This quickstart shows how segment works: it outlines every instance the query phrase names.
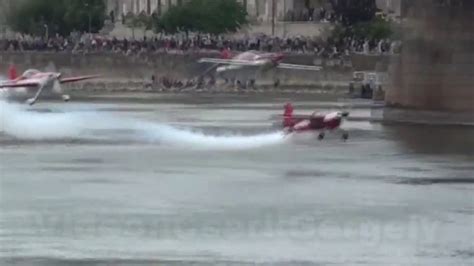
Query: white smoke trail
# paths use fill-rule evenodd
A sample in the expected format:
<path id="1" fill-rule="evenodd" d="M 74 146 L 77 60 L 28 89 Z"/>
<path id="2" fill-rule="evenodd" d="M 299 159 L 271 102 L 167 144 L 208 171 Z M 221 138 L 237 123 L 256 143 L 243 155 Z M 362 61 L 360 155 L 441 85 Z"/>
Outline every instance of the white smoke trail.
<path id="1" fill-rule="evenodd" d="M 275 145 L 283 143 L 285 139 L 284 133 L 280 132 L 250 136 L 233 135 L 225 136 L 215 136 L 193 131 L 175 128 L 164 124 L 120 118 L 92 111 L 87 112 L 41 113 L 26 110 L 25 106 L 0 101 L 0 132 L 18 139 L 33 140 L 97 139 L 97 132 L 101 132 L 99 137 L 111 140 L 124 139 L 123 135 L 117 136 L 116 132 L 127 132 L 126 137 L 131 141 L 155 142 L 169 145 L 201 149 L 248 149 L 271 145 Z"/>
<path id="2" fill-rule="evenodd" d="M 232 135 L 225 135 L 215 136 L 193 131 L 180 129 L 165 125 L 145 123 L 138 127 L 143 130 L 144 136 L 147 139 L 151 141 L 159 141 L 168 144 L 179 146 L 194 148 L 219 149 L 248 149 L 271 145 L 275 145 L 283 143 L 285 139 L 285 135 L 281 132 L 277 132 L 250 136 Z"/>
<path id="3" fill-rule="evenodd" d="M 81 135 L 81 128 L 85 127 L 84 122 L 75 115 L 62 113 L 41 113 L 29 112 L 19 105 L 7 103 L 3 101 L 0 101 L 0 131 L 8 135 L 10 135 L 19 139 L 38 140 L 42 140 L 68 138 L 79 138 Z"/>

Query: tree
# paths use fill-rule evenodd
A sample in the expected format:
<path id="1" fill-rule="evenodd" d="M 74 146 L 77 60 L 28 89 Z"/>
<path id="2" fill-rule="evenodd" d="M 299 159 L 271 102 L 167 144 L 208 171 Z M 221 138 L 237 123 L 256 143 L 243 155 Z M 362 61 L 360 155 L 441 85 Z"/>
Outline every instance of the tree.
<path id="1" fill-rule="evenodd" d="M 140 14 L 136 15 L 130 12 L 125 18 L 125 23 L 128 27 L 132 28 L 132 34 L 134 39 L 135 35 L 135 29 L 138 28 L 144 29 L 143 30 L 144 35 L 146 35 L 146 31 L 152 29 L 154 18 L 154 16 L 148 16 L 143 10 Z"/>
<path id="2" fill-rule="evenodd" d="M 104 0 L 52 0 L 58 2 L 62 2 L 63 7 L 66 11 L 64 15 L 64 21 L 67 25 L 66 34 L 70 33 L 73 30 L 77 30 L 85 32 L 88 32 L 90 27 L 91 32 L 95 33 L 101 30 L 104 24 L 106 16 L 106 6 Z M 36 0 L 29 0 L 34 1 Z"/>
<path id="3" fill-rule="evenodd" d="M 157 24 L 154 29 L 161 29 L 168 33 L 175 33 L 179 31 L 183 31 L 187 32 L 196 30 L 196 25 L 193 23 L 198 19 L 191 17 L 197 15 L 198 9 L 193 12 L 189 11 L 192 10 L 187 6 L 174 6 L 170 7 L 164 15 L 159 20 L 154 22 Z"/>
<path id="4" fill-rule="evenodd" d="M 332 34 L 332 40 L 337 42 L 349 36 L 359 39 L 379 40 L 381 39 L 390 38 L 393 34 L 392 26 L 390 22 L 376 16 L 376 5 L 375 0 L 330 0 L 330 1 L 337 16 L 341 18 L 342 25 L 336 26 Z"/>
<path id="5" fill-rule="evenodd" d="M 330 0 L 330 2 L 336 15 L 336 16 L 340 17 L 344 26 L 348 26 L 353 25 L 360 22 L 365 22 L 370 21 L 374 18 L 377 9 L 375 0 Z"/>
<path id="6" fill-rule="evenodd" d="M 360 39 L 364 39 L 379 40 L 388 38 L 392 36 L 393 32 L 391 23 L 381 18 L 376 18 L 369 22 L 362 22 L 355 25 L 352 32 L 355 37 Z"/>
<path id="7" fill-rule="evenodd" d="M 58 33 L 64 36 L 69 34 L 75 30 L 86 32 L 98 32 L 103 26 L 105 18 L 105 12 L 106 8 L 103 0 L 24 0 L 11 7 L 7 20 L 7 24 L 14 30 L 23 33 L 35 35 L 42 35 L 46 31 L 52 34 Z"/>
<path id="8" fill-rule="evenodd" d="M 180 31 L 190 32 L 194 31 L 206 33 L 217 34 L 228 32 L 235 32 L 243 25 L 247 24 L 247 12 L 243 6 L 235 0 L 221 0 L 217 1 L 213 0 L 191 0 L 180 5 L 171 7 L 161 18 L 160 20 L 154 23 L 159 25 L 154 27 L 157 29 L 161 29 L 169 33 L 174 33 Z"/>

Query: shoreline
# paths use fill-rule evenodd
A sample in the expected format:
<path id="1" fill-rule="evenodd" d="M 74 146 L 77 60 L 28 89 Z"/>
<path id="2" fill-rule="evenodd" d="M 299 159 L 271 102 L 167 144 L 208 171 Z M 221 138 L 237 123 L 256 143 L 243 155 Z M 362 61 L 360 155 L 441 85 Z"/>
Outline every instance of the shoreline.
<path id="1" fill-rule="evenodd" d="M 350 97 L 347 93 L 337 93 L 331 92 L 321 93 L 314 89 L 311 93 L 301 92 L 296 94 L 294 90 L 288 92 L 282 91 L 269 91 L 263 90 L 262 92 L 250 91 L 237 93 L 228 91 L 214 92 L 205 91 L 179 92 L 131 91 L 100 92 L 91 94 L 86 91 L 80 93 L 72 94 L 72 102 L 132 103 L 143 104 L 183 104 L 206 105 L 215 104 L 219 105 L 248 103 L 263 104 L 283 104 L 288 101 L 303 102 L 298 107 L 302 109 L 347 109 L 351 110 L 366 109 L 370 109 L 370 115 L 367 117 L 350 117 L 346 120 L 356 122 L 366 122 L 387 125 L 444 126 L 465 127 L 470 128 L 474 127 L 474 118 L 470 112 L 460 112 L 425 110 L 392 107 L 385 104 L 384 102 Z M 276 110 L 281 106 L 275 105 Z M 226 108 L 222 106 L 218 108 Z"/>
<path id="2" fill-rule="evenodd" d="M 122 82 L 106 81 L 93 82 L 71 85 L 64 89 L 72 94 L 81 95 L 85 93 L 90 94 L 96 94 L 100 95 L 114 93 L 165 93 L 188 94 L 200 94 L 204 93 L 223 94 L 276 94 L 311 94 L 348 95 L 349 91 L 349 85 L 345 82 L 328 82 L 292 84 L 284 84 L 276 87 L 268 83 L 258 83 L 253 87 L 246 88 L 218 83 L 213 85 L 204 85 L 198 88 L 196 85 L 182 86 L 174 86 L 166 87 L 160 84 L 142 80 L 140 81 L 126 81 Z"/>

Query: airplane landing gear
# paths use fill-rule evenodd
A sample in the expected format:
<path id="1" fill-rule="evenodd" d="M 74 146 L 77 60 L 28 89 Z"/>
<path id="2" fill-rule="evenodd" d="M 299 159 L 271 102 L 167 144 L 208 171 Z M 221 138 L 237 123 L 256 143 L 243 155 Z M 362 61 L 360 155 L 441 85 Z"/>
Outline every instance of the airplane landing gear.
<path id="1" fill-rule="evenodd" d="M 318 135 L 318 140 L 320 140 L 320 141 L 324 139 L 325 135 L 323 132 Z"/>
<path id="2" fill-rule="evenodd" d="M 27 103 L 31 106 L 35 104 L 42 92 L 46 85 L 43 85 L 39 87 L 34 97 L 27 100 Z"/>
<path id="3" fill-rule="evenodd" d="M 240 80 L 236 80 L 236 86 L 241 89 L 244 89 L 246 86 L 246 84 L 243 84 Z"/>
<path id="4" fill-rule="evenodd" d="M 349 133 L 348 132 L 344 132 L 342 135 L 342 139 L 345 141 L 347 141 L 349 137 Z"/>
<path id="5" fill-rule="evenodd" d="M 32 98 L 28 98 L 30 99 L 27 99 L 26 103 L 31 106 L 36 102 L 36 99 Z"/>
<path id="6" fill-rule="evenodd" d="M 254 79 L 250 79 L 249 81 L 248 79 L 247 86 L 252 88 L 255 89 L 255 80 Z"/>
<path id="7" fill-rule="evenodd" d="M 62 98 L 64 102 L 69 102 L 70 100 L 70 96 L 65 94 L 66 95 L 62 95 Z"/>
<path id="8" fill-rule="evenodd" d="M 273 84 L 275 88 L 279 87 L 280 83 L 280 80 L 279 79 L 275 79 L 274 82 L 274 84 Z"/>

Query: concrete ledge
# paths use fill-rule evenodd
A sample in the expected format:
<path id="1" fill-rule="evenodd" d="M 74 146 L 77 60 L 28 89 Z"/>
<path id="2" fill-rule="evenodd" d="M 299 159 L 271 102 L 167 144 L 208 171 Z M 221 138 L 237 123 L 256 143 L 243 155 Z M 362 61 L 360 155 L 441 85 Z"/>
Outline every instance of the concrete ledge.
<path id="1" fill-rule="evenodd" d="M 404 109 L 399 109 L 387 107 L 381 109 L 373 109 L 371 122 L 379 122 L 388 124 L 392 123 L 401 124 L 415 124 L 424 125 L 447 126 L 474 126 L 474 116 L 472 112 L 452 112 L 432 111 L 428 111 Z"/>

